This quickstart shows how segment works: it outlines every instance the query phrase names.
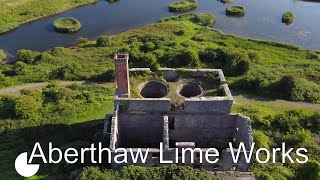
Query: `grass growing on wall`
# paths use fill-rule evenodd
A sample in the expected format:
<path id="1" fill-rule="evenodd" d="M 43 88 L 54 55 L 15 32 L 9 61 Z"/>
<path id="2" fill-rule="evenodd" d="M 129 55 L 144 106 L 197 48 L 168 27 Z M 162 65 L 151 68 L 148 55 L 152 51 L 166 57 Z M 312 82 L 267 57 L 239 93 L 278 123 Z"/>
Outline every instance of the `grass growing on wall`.
<path id="1" fill-rule="evenodd" d="M 39 18 L 59 13 L 68 9 L 79 6 L 95 2 L 98 0 L 18 0 L 14 1 L 10 0 L 2 0 L 0 3 L 0 33 L 6 32 L 16 28 L 20 25 L 29 21 Z"/>

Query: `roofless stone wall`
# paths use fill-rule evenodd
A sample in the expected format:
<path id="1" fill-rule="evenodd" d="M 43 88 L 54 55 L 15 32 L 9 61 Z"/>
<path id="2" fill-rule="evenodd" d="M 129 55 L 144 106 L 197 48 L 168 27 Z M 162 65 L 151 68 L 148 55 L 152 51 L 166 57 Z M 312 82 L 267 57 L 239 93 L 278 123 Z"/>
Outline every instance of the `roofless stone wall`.
<path id="1" fill-rule="evenodd" d="M 155 73 L 165 78 L 167 82 L 175 82 L 181 74 L 185 74 L 197 77 L 204 75 L 207 72 L 217 72 L 222 88 L 224 92 L 224 96 L 208 97 L 203 97 L 202 94 L 188 98 L 188 91 L 183 104 L 178 108 L 173 106 L 170 99 L 162 97 L 165 92 L 159 95 L 158 92 L 148 92 L 160 90 L 157 88 L 149 88 L 145 95 L 148 98 L 133 98 L 127 97 L 122 94 L 116 94 L 114 101 L 115 111 L 111 119 L 106 121 L 111 125 L 105 125 L 105 128 L 110 127 L 110 132 L 104 131 L 106 134 L 110 133 L 110 148 L 114 150 L 116 148 L 142 148 L 143 152 L 147 148 L 151 148 L 147 158 L 147 163 L 143 164 L 139 161 L 136 165 L 146 166 L 163 165 L 159 163 L 159 146 L 160 142 L 164 142 L 164 153 L 166 157 L 175 158 L 174 148 L 180 148 L 186 146 L 193 148 L 201 148 L 202 153 L 209 148 L 218 148 L 221 154 L 221 159 L 218 164 L 199 163 L 199 159 L 197 156 L 195 163 L 186 162 L 186 165 L 190 165 L 212 171 L 220 170 L 225 171 L 235 170 L 244 171 L 248 170 L 249 164 L 245 164 L 243 157 L 236 165 L 232 161 L 229 146 L 230 141 L 236 146 L 243 141 L 248 149 L 252 144 L 252 135 L 250 120 L 249 118 L 240 114 L 230 114 L 230 110 L 233 104 L 233 98 L 227 84 L 221 69 L 181 69 L 161 68 L 154 72 L 147 68 L 130 69 L 130 74 L 149 73 Z M 129 162 L 126 164 L 112 164 L 112 168 L 118 168 L 122 165 L 128 165 L 134 162 Z M 149 98 L 155 94 L 158 98 Z M 216 78 L 214 77 L 214 83 Z"/>

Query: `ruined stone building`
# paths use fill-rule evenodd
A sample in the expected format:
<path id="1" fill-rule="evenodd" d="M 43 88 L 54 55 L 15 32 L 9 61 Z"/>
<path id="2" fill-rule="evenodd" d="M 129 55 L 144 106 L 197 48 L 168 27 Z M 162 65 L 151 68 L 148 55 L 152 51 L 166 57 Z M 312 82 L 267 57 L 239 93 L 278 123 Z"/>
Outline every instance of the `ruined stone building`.
<path id="1" fill-rule="evenodd" d="M 146 164 L 138 163 L 134 165 L 149 166 L 156 166 L 161 165 L 159 162 L 159 145 L 162 141 L 164 145 L 164 153 L 167 159 L 175 156 L 174 149 L 178 148 L 200 148 L 202 152 L 209 148 L 217 148 L 220 154 L 220 158 L 218 162 L 214 164 L 210 164 L 205 161 L 201 164 L 199 160 L 200 153 L 195 154 L 195 163 L 186 162 L 185 164 L 206 169 L 212 171 L 218 170 L 223 171 L 237 170 L 238 171 L 247 171 L 249 164 L 246 163 L 242 152 L 240 160 L 234 165 L 229 147 L 229 142 L 233 143 L 234 147 L 238 147 L 239 143 L 243 142 L 248 150 L 251 148 L 252 142 L 250 119 L 244 115 L 229 113 L 233 103 L 233 99 L 221 69 L 181 69 L 161 68 L 152 73 L 149 68 L 128 69 L 128 63 L 129 55 L 124 53 L 118 53 L 114 58 L 117 88 L 114 100 L 114 112 L 109 121 L 105 125 L 104 132 L 110 136 L 110 149 L 114 150 L 117 148 L 140 148 L 145 149 L 150 147 Z M 113 168 L 119 168 L 120 166 L 133 164 L 129 162 L 126 164 L 112 164 Z"/>

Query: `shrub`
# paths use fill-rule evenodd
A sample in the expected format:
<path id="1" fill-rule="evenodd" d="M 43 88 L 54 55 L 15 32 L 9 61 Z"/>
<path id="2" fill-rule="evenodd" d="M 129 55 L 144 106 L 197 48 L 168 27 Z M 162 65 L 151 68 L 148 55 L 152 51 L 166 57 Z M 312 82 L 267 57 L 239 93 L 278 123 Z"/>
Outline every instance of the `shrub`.
<path id="1" fill-rule="evenodd" d="M 299 144 L 302 143 L 306 144 L 311 142 L 312 138 L 312 133 L 308 130 L 302 129 L 297 131 L 292 135 L 294 136 L 290 135 L 289 137 L 291 137 L 289 138 L 295 141 L 295 144 Z"/>
<path id="2" fill-rule="evenodd" d="M 159 68 L 160 66 L 157 61 L 157 59 L 154 55 L 150 53 L 145 53 L 147 54 L 143 54 L 141 57 L 141 64 L 142 66 L 151 68 L 151 70 L 155 70 Z"/>
<path id="3" fill-rule="evenodd" d="M 295 18 L 294 14 L 292 12 L 288 11 L 284 13 L 282 17 L 282 22 L 285 23 L 289 24 L 292 23 Z"/>
<path id="4" fill-rule="evenodd" d="M 169 11 L 172 12 L 186 12 L 197 8 L 198 6 L 198 2 L 195 0 L 180 0 L 182 1 L 174 2 L 170 3 L 169 6 Z"/>
<path id="5" fill-rule="evenodd" d="M 320 127 L 320 113 L 318 112 L 313 115 L 309 117 L 301 119 L 301 124 L 305 129 L 309 129 L 311 132 L 316 133 L 319 131 Z"/>
<path id="6" fill-rule="evenodd" d="M 21 61 L 27 64 L 33 64 L 41 58 L 41 53 L 39 52 L 28 50 L 22 49 L 17 52 L 18 61 Z"/>
<path id="7" fill-rule="evenodd" d="M 268 136 L 266 135 L 261 131 L 257 131 L 259 130 L 253 132 L 253 138 L 257 148 L 265 148 L 269 149 L 269 145 L 270 141 Z"/>
<path id="8" fill-rule="evenodd" d="M 199 56 L 201 60 L 201 61 L 206 62 L 213 62 L 215 59 L 216 61 L 219 55 L 217 51 L 217 48 L 212 47 L 208 47 L 206 48 L 201 52 L 200 52 Z"/>
<path id="9" fill-rule="evenodd" d="M 227 7 L 226 11 L 226 15 L 233 16 L 244 16 L 246 12 L 246 11 L 245 7 L 239 6 L 231 6 Z"/>
<path id="10" fill-rule="evenodd" d="M 186 48 L 188 49 L 183 50 L 181 54 L 180 55 L 179 62 L 180 60 L 179 64 L 182 66 L 186 66 L 195 65 L 195 66 L 199 65 L 199 58 L 198 53 L 194 50 L 190 48 Z"/>
<path id="11" fill-rule="evenodd" d="M 14 66 L 14 74 L 17 75 L 26 75 L 26 72 L 27 64 L 21 61 L 19 61 L 15 63 Z"/>
<path id="12" fill-rule="evenodd" d="M 6 54 L 4 51 L 0 49 L 0 63 L 5 60 L 6 60 L 7 55 Z"/>
<path id="13" fill-rule="evenodd" d="M 165 51 L 162 49 L 158 49 L 154 51 L 153 52 L 153 53 L 158 60 L 159 61 L 162 57 L 163 59 L 164 54 L 165 56 Z"/>
<path id="14" fill-rule="evenodd" d="M 97 38 L 96 42 L 96 46 L 99 47 L 109 47 L 113 44 L 112 43 L 111 39 L 107 36 L 101 36 Z"/>
<path id="15" fill-rule="evenodd" d="M 81 73 L 81 66 L 78 64 L 67 64 L 57 69 L 52 72 L 52 77 L 53 79 L 68 80 L 78 80 L 82 78 L 78 75 Z"/>
<path id="16" fill-rule="evenodd" d="M 306 180 L 304 179 L 313 180 L 319 180 L 320 178 L 320 163 L 317 161 L 311 160 L 306 163 L 302 165 L 302 166 L 298 172 L 298 174 L 297 179 L 300 180 Z"/>
<path id="17" fill-rule="evenodd" d="M 23 96 L 17 100 L 16 104 L 15 105 L 15 116 L 20 119 L 26 119 L 24 120 L 33 119 L 37 119 L 39 115 L 38 112 L 39 106 L 40 108 L 39 104 L 35 98 L 31 96 L 27 95 L 28 96 Z"/>
<path id="18" fill-rule="evenodd" d="M 231 76 L 239 76 L 244 74 L 249 70 L 250 66 L 250 61 L 248 56 L 249 55 L 244 52 L 236 50 L 227 51 L 227 55 L 223 69 L 226 75 Z"/>
<path id="19" fill-rule="evenodd" d="M 65 33 L 70 33 L 78 31 L 81 27 L 81 23 L 77 19 L 69 17 L 65 17 L 67 18 L 60 18 L 54 21 L 53 24 L 54 29 L 58 32 Z"/>
<path id="20" fill-rule="evenodd" d="M 286 93 L 288 94 L 288 98 L 289 100 L 298 101 L 304 101 L 308 102 L 319 103 L 320 101 L 320 86 L 317 84 L 309 81 L 305 79 L 297 78 L 290 76 L 286 77 L 284 77 L 284 78 L 286 85 L 286 89 L 284 89 L 284 93 Z"/>
<path id="21" fill-rule="evenodd" d="M 77 44 L 85 44 L 89 42 L 90 40 L 87 38 L 79 37 L 77 40 Z"/>
<path id="22" fill-rule="evenodd" d="M 13 97 L 7 96 L 0 96 L 0 118 L 6 119 L 7 118 L 11 118 L 13 117 L 15 113 L 14 114 L 15 99 Z"/>
<path id="23" fill-rule="evenodd" d="M 150 42 L 147 42 L 141 47 L 142 51 L 146 52 L 150 52 L 150 51 L 154 50 L 155 46 L 154 43 Z"/>
<path id="24" fill-rule="evenodd" d="M 212 27 L 216 20 L 216 17 L 214 15 L 210 14 L 196 14 L 194 18 L 195 19 L 195 23 L 199 24 L 203 26 L 207 26 Z"/>
<path id="25" fill-rule="evenodd" d="M 275 116 L 273 121 L 271 124 L 272 129 L 280 131 L 282 133 L 290 132 L 294 132 L 301 128 L 300 124 L 299 122 L 301 118 L 299 112 L 295 111 L 290 111 L 283 114 L 279 114 Z"/>

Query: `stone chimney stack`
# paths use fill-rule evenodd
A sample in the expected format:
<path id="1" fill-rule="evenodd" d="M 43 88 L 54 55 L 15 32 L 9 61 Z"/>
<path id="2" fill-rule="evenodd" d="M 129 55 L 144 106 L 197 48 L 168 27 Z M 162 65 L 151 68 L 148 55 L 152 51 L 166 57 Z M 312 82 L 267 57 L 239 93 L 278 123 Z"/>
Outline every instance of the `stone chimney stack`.
<path id="1" fill-rule="evenodd" d="M 118 53 L 114 55 L 115 71 L 117 87 L 117 95 L 120 97 L 130 97 L 130 93 L 129 74 L 129 67 L 128 62 L 129 58 L 129 54 L 125 53 Z"/>

